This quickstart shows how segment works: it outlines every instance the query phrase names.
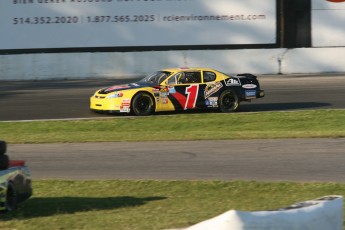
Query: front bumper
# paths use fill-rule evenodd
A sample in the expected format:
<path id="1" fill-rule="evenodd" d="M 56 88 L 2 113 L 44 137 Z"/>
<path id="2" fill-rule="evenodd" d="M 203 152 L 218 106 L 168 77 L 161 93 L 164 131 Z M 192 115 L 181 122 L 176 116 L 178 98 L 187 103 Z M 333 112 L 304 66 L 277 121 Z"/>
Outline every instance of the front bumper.
<path id="1" fill-rule="evenodd" d="M 90 111 L 101 114 L 119 114 L 121 113 L 120 110 L 104 110 L 94 109 L 90 109 Z"/>
<path id="2" fill-rule="evenodd" d="M 90 99 L 90 110 L 95 112 L 102 113 L 129 113 L 130 111 L 130 101 L 129 99 L 117 98 L 110 98 L 112 99 L 106 98 L 98 98 L 94 96 L 93 95 Z"/>

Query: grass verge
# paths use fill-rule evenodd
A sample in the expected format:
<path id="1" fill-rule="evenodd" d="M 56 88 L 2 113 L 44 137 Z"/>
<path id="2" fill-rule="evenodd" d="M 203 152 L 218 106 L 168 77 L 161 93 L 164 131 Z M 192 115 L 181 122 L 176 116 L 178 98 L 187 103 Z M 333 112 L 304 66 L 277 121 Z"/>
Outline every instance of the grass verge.
<path id="1" fill-rule="evenodd" d="M 213 113 L 168 115 L 164 116 L 134 117 L 124 117 L 111 119 L 95 120 L 61 121 L 10 122 L 0 122 L 0 139 L 6 140 L 10 143 L 42 143 L 75 142 L 144 141 L 175 140 L 210 140 L 243 139 L 282 138 L 339 137 L 345 137 L 345 110 L 319 110 L 315 111 L 281 112 L 249 113 L 235 113 L 227 114 Z"/>
<path id="2" fill-rule="evenodd" d="M 247 211 L 264 210 L 273 210 L 288 206 L 294 203 L 317 198 L 322 196 L 335 194 L 345 196 L 345 185 L 332 183 L 301 183 L 279 182 L 271 183 L 246 181 L 114 181 L 34 181 L 34 196 L 23 204 L 18 211 L 11 213 L 0 213 L 0 229 L 23 229 L 27 230 L 46 229 L 52 230 L 59 229 L 91 229 L 152 230 L 158 229 L 181 228 L 215 216 L 232 209 Z"/>
<path id="3" fill-rule="evenodd" d="M 148 230 L 186 227 L 224 212 L 231 209 L 247 211 L 277 209 L 301 201 L 334 194 L 345 196 L 345 185 L 333 183 L 293 183 L 287 182 L 273 183 L 242 181 L 71 181 L 44 181 L 34 181 L 34 195 L 17 212 L 0 214 L 0 229 L 26 229 L 95 229 Z M 172 116 L 126 117 L 102 120 L 11 122 L 0 122 L 0 139 L 13 143 L 48 143 L 73 142 L 130 141 L 181 140 L 206 140 L 278 138 L 345 137 L 345 110 L 320 110 L 314 111 L 223 114 L 214 113 L 192 114 L 180 114 Z"/>

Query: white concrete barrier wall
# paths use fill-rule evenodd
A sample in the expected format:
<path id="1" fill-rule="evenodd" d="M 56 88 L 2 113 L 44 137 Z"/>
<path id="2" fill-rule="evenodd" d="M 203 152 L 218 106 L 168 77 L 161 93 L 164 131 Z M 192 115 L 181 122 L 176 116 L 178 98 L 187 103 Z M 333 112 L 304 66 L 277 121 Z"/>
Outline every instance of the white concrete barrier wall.
<path id="1" fill-rule="evenodd" d="M 282 210 L 274 211 L 240 212 L 240 211 L 232 210 L 214 218 L 204 221 L 188 228 L 185 230 L 265 230 L 343 230 L 343 198 L 340 196 L 329 196 L 319 199 L 298 203 L 288 208 Z"/>
<path id="2" fill-rule="evenodd" d="M 345 72 L 345 47 L 337 47 L 335 48 L 309 48 L 291 49 L 286 51 L 282 56 L 282 71 L 284 74 L 303 73 L 340 73 Z"/>
<path id="3" fill-rule="evenodd" d="M 126 52 L 75 53 L 20 54 L 16 55 L 0 55 L 0 80 L 33 80 L 66 79 L 109 78 L 128 78 L 146 74 L 162 68 L 173 67 L 208 67 L 217 69 L 226 73 L 239 73 L 248 72 L 256 74 L 303 74 L 332 72 L 333 73 L 345 72 L 345 47 L 337 48 L 311 48 L 289 49 L 255 49 L 233 50 L 214 50 L 168 51 Z"/>

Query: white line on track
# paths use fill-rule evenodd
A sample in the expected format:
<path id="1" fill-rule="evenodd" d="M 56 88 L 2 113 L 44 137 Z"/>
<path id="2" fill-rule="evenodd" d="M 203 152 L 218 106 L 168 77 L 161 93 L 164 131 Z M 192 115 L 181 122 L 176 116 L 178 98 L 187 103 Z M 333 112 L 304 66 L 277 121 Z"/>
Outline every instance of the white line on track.
<path id="1" fill-rule="evenodd" d="M 43 119 L 23 120 L 14 120 L 0 121 L 0 123 L 21 122 L 26 122 L 45 121 L 67 121 L 88 120 L 95 120 L 116 119 L 132 119 L 137 118 L 135 119 L 142 118 L 148 118 L 153 116 L 157 117 L 164 116 L 176 116 L 179 114 L 160 115 L 156 114 L 158 115 L 146 116 L 120 116 L 100 117 L 80 118 L 72 118 L 52 119 Z M 274 113 L 278 112 L 285 113 L 289 113 L 307 111 L 318 111 L 317 109 L 311 110 L 306 110 L 301 109 L 297 110 L 290 110 L 284 111 L 286 110 L 276 111 L 270 111 L 250 112 L 238 112 L 238 114 L 242 114 L 242 113 L 246 114 L 267 113 Z M 323 109 L 326 111 L 340 111 L 345 110 L 345 109 Z M 235 113 L 217 113 L 220 115 L 224 115 L 233 114 Z M 194 114 L 190 114 L 188 115 L 192 115 Z"/>
<path id="2" fill-rule="evenodd" d="M 98 117 L 80 118 L 69 118 L 51 119 L 41 119 L 23 120 L 14 120 L 0 121 L 0 123 L 4 123 L 9 122 L 7 123 L 14 122 L 26 122 L 45 121 L 68 121 L 87 120 L 96 120 L 115 119 L 132 119 L 137 118 L 135 119 L 142 118 L 148 118 L 153 116 L 110 116 L 108 117 Z M 155 116 L 177 116 L 175 115 L 152 115 Z"/>
<path id="3" fill-rule="evenodd" d="M 4 123 L 9 122 L 27 122 L 44 121 L 65 121 L 82 120 L 94 120 L 111 119 L 115 117 L 94 117 L 92 118 L 70 118 L 54 119 L 41 119 L 25 120 L 14 120 L 0 121 L 0 122 Z"/>

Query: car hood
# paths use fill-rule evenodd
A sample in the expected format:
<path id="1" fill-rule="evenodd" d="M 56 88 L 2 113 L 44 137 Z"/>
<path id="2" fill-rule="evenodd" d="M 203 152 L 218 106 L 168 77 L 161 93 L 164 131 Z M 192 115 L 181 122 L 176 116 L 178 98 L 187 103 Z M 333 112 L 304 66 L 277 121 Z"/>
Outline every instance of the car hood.
<path id="1" fill-rule="evenodd" d="M 143 82 L 135 82 L 137 83 L 132 83 L 119 85 L 115 85 L 101 89 L 99 92 L 99 93 L 104 94 L 112 93 L 113 92 L 126 90 L 135 89 L 146 87 L 153 87 L 154 85 L 149 83 Z"/>

